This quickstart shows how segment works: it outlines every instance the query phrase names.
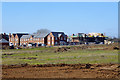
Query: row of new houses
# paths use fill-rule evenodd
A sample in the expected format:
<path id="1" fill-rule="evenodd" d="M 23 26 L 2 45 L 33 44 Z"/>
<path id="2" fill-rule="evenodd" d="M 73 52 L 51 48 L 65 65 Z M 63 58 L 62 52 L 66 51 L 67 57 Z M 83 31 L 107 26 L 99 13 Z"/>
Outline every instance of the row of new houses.
<path id="1" fill-rule="evenodd" d="M 30 44 L 36 46 L 46 45 L 50 46 L 59 45 L 63 45 L 67 44 L 67 35 L 66 35 L 62 32 L 51 32 L 49 33 L 43 33 L 34 35 L 26 34 L 17 33 L 15 34 L 9 34 L 9 39 L 10 45 L 18 46 L 22 45 L 25 46 L 29 46 Z"/>
<path id="2" fill-rule="evenodd" d="M 69 44 L 72 43 L 77 44 L 89 42 L 105 42 L 103 41 L 107 38 L 106 37 L 104 34 L 100 33 L 91 33 L 87 34 L 81 33 L 75 34 L 77 35 L 73 34 L 72 36 L 68 36 L 63 32 L 51 32 L 49 33 L 44 33 L 31 35 L 26 33 L 12 33 L 14 34 L 9 33 L 8 38 L 6 40 L 10 39 L 9 40 L 9 45 L 12 46 L 10 45 L 19 46 L 34 46 L 32 45 L 36 46 L 40 46 L 45 45 L 49 46 L 60 45 L 65 45 L 69 43 Z"/>

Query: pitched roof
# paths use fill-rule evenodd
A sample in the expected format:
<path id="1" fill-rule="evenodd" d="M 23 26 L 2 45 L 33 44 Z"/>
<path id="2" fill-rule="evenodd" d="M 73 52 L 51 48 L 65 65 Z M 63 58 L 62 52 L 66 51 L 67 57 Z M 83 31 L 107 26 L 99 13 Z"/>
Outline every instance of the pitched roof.
<path id="1" fill-rule="evenodd" d="M 66 35 L 65 36 L 64 32 L 50 32 L 54 35 L 52 36 L 59 37 L 62 35 L 65 37 Z"/>
<path id="2" fill-rule="evenodd" d="M 0 43 L 8 43 L 10 42 L 4 39 L 0 39 Z"/>
<path id="3" fill-rule="evenodd" d="M 28 33 L 18 33 L 14 33 L 13 32 L 14 38 L 16 34 L 17 34 L 20 39 L 23 35 L 28 35 Z"/>
<path id="4" fill-rule="evenodd" d="M 49 33 L 42 33 L 40 34 L 36 34 L 35 33 L 34 38 L 42 38 L 46 37 Z"/>
<path id="5" fill-rule="evenodd" d="M 8 35 L 0 34 L 0 39 L 4 39 L 9 40 L 9 36 Z"/>
<path id="6" fill-rule="evenodd" d="M 20 38 L 25 39 L 30 38 L 32 35 L 24 35 Z"/>

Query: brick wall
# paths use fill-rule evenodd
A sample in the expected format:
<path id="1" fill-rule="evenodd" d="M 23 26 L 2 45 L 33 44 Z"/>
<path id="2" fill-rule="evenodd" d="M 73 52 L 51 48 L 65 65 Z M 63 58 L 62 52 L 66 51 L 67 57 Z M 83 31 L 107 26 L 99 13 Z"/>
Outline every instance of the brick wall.
<path id="1" fill-rule="evenodd" d="M 67 35 L 65 38 L 62 34 L 60 37 L 56 37 L 52 35 L 54 34 L 50 33 L 47 37 L 47 45 L 49 46 L 60 45 L 60 41 L 63 41 L 67 43 Z"/>

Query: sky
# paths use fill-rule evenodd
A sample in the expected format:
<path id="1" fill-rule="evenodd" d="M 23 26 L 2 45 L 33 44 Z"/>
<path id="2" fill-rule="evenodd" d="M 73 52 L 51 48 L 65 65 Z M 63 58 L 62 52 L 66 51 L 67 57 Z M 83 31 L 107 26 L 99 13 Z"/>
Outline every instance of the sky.
<path id="1" fill-rule="evenodd" d="M 39 29 L 48 29 L 52 31 L 60 31 L 64 32 L 68 35 L 70 35 L 80 33 L 87 33 L 91 32 L 104 33 L 107 35 L 105 36 L 115 37 L 113 36 L 117 37 L 118 35 L 118 3 L 116 2 L 3 2 L 2 5 L 2 32 L 10 33 L 17 32 L 26 32 L 31 33 L 35 32 Z"/>

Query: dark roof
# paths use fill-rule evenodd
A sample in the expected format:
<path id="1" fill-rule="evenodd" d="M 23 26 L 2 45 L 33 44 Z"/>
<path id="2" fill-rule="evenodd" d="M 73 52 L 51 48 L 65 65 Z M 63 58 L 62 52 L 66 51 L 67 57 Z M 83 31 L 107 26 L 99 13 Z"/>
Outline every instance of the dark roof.
<path id="1" fill-rule="evenodd" d="M 66 35 L 65 36 L 64 32 L 50 32 L 54 35 L 52 36 L 59 37 L 62 35 L 65 37 Z"/>
<path id="2" fill-rule="evenodd" d="M 6 39 L 8 41 L 9 40 L 9 36 L 7 34 L 3 35 L 5 34 L 0 34 L 0 39 Z"/>
<path id="3" fill-rule="evenodd" d="M 14 33 L 13 32 L 14 38 L 16 34 L 17 34 L 20 39 L 23 35 L 28 35 L 28 33 L 18 33 Z"/>

